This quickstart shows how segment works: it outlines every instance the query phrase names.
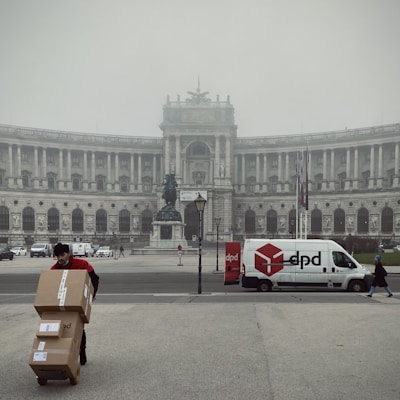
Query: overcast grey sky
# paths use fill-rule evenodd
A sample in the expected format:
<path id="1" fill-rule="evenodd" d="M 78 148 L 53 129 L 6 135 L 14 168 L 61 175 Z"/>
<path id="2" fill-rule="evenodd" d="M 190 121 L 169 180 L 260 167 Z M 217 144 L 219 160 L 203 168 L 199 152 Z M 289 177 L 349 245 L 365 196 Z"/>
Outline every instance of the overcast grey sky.
<path id="1" fill-rule="evenodd" d="M 161 136 L 162 108 L 168 95 L 174 100 L 178 94 L 185 100 L 188 91 L 196 91 L 199 76 L 202 91 L 209 91 L 212 101 L 219 95 L 222 101 L 229 95 L 234 107 L 239 136 L 266 136 L 348 129 L 400 122 L 400 50 L 400 0 L 79 0 L 0 0 L 0 123 L 40 128 L 93 133 L 104 133 L 138 136 Z"/>

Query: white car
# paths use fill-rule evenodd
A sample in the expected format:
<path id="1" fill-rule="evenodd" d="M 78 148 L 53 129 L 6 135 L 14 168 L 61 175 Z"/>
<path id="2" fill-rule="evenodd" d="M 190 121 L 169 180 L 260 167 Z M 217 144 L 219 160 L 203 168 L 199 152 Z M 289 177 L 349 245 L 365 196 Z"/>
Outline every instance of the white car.
<path id="1" fill-rule="evenodd" d="M 396 245 L 394 248 L 393 246 L 393 251 L 396 252 L 400 252 L 400 244 Z"/>
<path id="2" fill-rule="evenodd" d="M 27 251 L 25 247 L 21 246 L 15 246 L 17 247 L 12 247 L 10 250 L 17 256 L 25 256 L 27 253 Z"/>
<path id="3" fill-rule="evenodd" d="M 98 257 L 111 257 L 113 256 L 113 252 L 110 246 L 102 246 L 96 251 L 95 256 Z"/>

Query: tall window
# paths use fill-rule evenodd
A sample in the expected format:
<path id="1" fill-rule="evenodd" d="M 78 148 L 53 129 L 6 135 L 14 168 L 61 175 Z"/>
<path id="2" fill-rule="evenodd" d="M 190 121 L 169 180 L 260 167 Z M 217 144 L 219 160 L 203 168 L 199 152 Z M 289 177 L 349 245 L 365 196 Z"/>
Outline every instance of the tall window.
<path id="1" fill-rule="evenodd" d="M 107 231 L 107 214 L 105 210 L 104 209 L 100 209 L 96 211 L 96 232 L 99 233 L 106 233 Z"/>
<path id="2" fill-rule="evenodd" d="M 383 233 L 392 233 L 393 231 L 393 211 L 390 207 L 386 207 L 382 210 L 381 221 L 381 229 Z"/>
<path id="3" fill-rule="evenodd" d="M 295 209 L 291 209 L 288 216 L 289 228 L 289 233 L 290 233 L 295 236 L 297 231 L 297 224 L 296 211 Z"/>
<path id="4" fill-rule="evenodd" d="M 339 208 L 334 211 L 334 232 L 337 233 L 344 233 L 345 231 L 345 212 L 343 209 Z"/>
<path id="5" fill-rule="evenodd" d="M 311 232 L 314 233 L 322 233 L 322 212 L 318 209 L 313 209 L 311 213 Z"/>
<path id="6" fill-rule="evenodd" d="M 246 211 L 245 216 L 245 232 L 250 234 L 256 232 L 256 216 L 254 211 L 250 209 Z"/>
<path id="7" fill-rule="evenodd" d="M 362 208 L 358 210 L 357 223 L 357 229 L 358 233 L 368 233 L 369 229 L 369 213 L 367 209 L 366 208 Z"/>
<path id="8" fill-rule="evenodd" d="M 72 188 L 74 191 L 78 191 L 81 190 L 81 181 L 82 179 L 80 175 L 76 174 L 75 173 L 72 177 Z"/>
<path id="9" fill-rule="evenodd" d="M 142 231 L 143 233 L 147 233 L 151 232 L 152 228 L 153 216 L 152 212 L 148 209 L 145 209 L 142 213 Z"/>
<path id="10" fill-rule="evenodd" d="M 277 231 L 277 212 L 274 210 L 270 209 L 267 213 L 267 232 L 272 233 L 276 233 Z"/>
<path id="11" fill-rule="evenodd" d="M 148 177 L 144 177 L 142 181 L 143 192 L 150 193 L 152 190 L 152 178 Z"/>
<path id="12" fill-rule="evenodd" d="M 131 232 L 130 231 L 130 213 L 128 210 L 124 209 L 119 212 L 119 231 L 125 233 Z"/>
<path id="13" fill-rule="evenodd" d="M 9 230 L 9 209 L 5 206 L 0 206 L 0 230 Z"/>
<path id="14" fill-rule="evenodd" d="M 77 208 L 73 210 L 72 215 L 72 231 L 75 232 L 83 232 L 83 212 L 81 209 Z"/>
<path id="15" fill-rule="evenodd" d="M 47 214 L 48 226 L 48 230 L 51 231 L 55 231 L 59 230 L 60 226 L 59 220 L 60 220 L 59 216 L 59 212 L 58 209 L 54 207 L 49 209 Z"/>
<path id="16" fill-rule="evenodd" d="M 256 178 L 252 176 L 248 178 L 247 177 L 246 189 L 247 193 L 253 193 L 255 192 Z"/>
<path id="17" fill-rule="evenodd" d="M 22 222 L 23 230 L 26 231 L 34 231 L 35 229 L 35 216 L 34 209 L 31 207 L 26 207 L 23 209 L 22 216 Z"/>

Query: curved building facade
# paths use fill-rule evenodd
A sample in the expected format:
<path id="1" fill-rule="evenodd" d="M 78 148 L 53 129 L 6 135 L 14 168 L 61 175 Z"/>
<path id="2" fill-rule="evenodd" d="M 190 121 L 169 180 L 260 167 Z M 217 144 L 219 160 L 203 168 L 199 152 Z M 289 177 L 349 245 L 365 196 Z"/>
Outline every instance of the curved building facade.
<path id="1" fill-rule="evenodd" d="M 121 242 L 147 239 L 152 233 L 152 223 L 158 211 L 164 204 L 162 197 L 162 184 L 165 174 L 174 173 L 178 184 L 177 210 L 181 213 L 185 227 L 185 238 L 190 242 L 198 232 L 198 217 L 193 201 L 199 191 L 207 200 L 204 215 L 204 240 L 217 241 L 215 217 L 220 217 L 219 240 L 240 240 L 246 237 L 295 237 L 296 224 L 298 160 L 308 151 L 308 209 L 306 222 L 308 235 L 331 238 L 357 235 L 395 242 L 400 235 L 400 192 L 399 169 L 400 124 L 341 131 L 286 136 L 242 138 L 238 135 L 231 100 L 210 99 L 198 89 L 185 99 L 167 100 L 163 108 L 162 138 L 90 134 L 0 125 L 0 241 L 10 244 L 28 244 L 34 241 L 68 241 L 79 240 L 99 242 L 116 238 Z"/>

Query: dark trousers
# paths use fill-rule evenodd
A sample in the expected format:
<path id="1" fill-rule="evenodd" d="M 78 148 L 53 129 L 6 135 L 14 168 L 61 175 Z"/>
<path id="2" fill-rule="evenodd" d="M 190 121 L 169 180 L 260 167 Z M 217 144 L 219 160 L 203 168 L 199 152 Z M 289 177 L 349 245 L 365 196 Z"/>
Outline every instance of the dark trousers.
<path id="1" fill-rule="evenodd" d="M 80 353 L 85 353 L 86 345 L 86 335 L 85 330 L 83 330 L 82 335 L 80 347 Z"/>

